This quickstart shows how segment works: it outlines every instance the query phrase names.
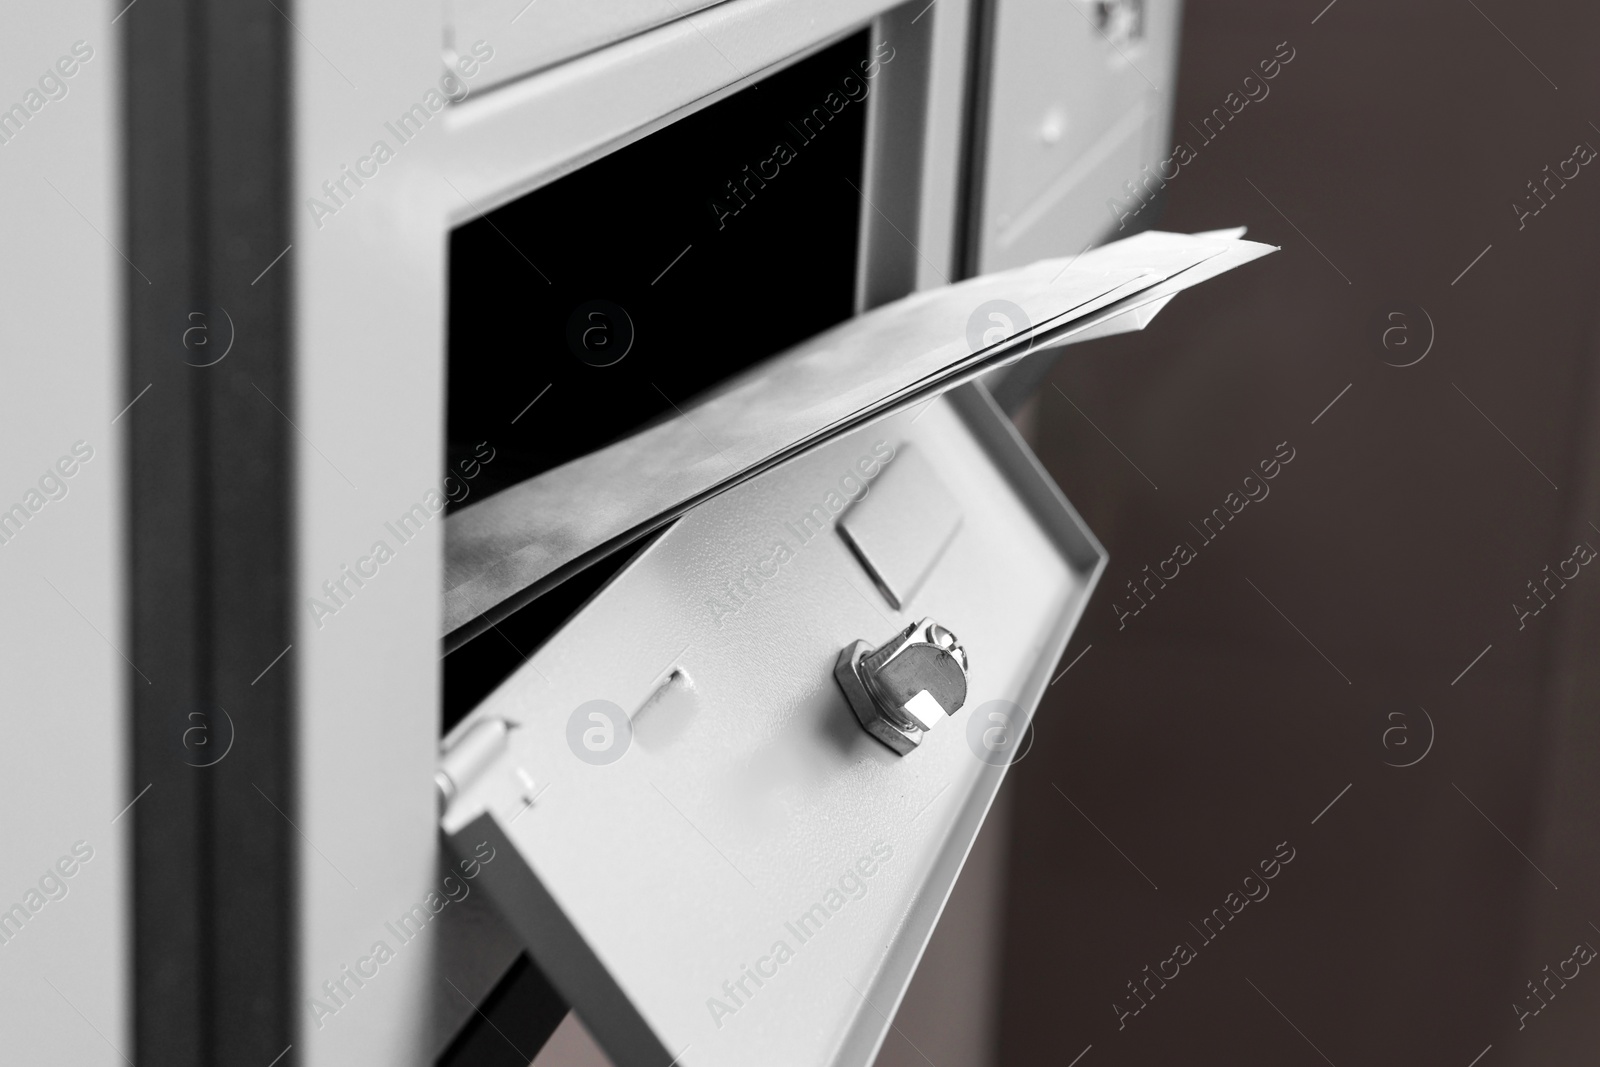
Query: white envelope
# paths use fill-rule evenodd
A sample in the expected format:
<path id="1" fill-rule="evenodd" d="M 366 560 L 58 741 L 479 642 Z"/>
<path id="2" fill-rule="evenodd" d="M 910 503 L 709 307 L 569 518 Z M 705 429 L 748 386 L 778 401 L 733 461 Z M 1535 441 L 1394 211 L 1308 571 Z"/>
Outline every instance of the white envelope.
<path id="1" fill-rule="evenodd" d="M 463 508 L 447 517 L 443 637 L 454 648 L 583 568 L 660 527 L 709 497 L 855 427 L 927 399 L 1041 348 L 1143 328 L 1176 293 L 1275 250 L 1270 246 L 1240 239 L 1241 229 L 1189 235 L 1149 231 L 1066 259 L 1050 260 L 918 293 L 849 320 L 746 371 L 682 406 L 674 417 Z"/>

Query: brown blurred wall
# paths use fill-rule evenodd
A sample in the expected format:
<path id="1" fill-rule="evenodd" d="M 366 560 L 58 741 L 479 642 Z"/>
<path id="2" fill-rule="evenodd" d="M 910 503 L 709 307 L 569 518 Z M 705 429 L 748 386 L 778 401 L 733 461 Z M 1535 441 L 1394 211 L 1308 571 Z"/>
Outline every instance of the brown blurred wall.
<path id="1" fill-rule="evenodd" d="M 1520 1027 L 1514 1003 L 1585 940 L 1600 948 L 1598 567 L 1587 567 L 1521 628 L 1511 605 L 1585 541 L 1600 548 L 1600 408 L 1596 375 L 1600 168 L 1586 166 L 1521 226 L 1511 204 L 1583 142 L 1600 147 L 1600 10 L 1590 5 L 1479 0 L 1196 1 L 1186 7 L 1174 132 L 1199 150 L 1167 187 L 1161 227 L 1188 232 L 1239 224 L 1283 251 L 1178 299 L 1146 332 L 1072 349 L 1031 404 L 1039 454 L 1112 554 L 1109 572 L 1062 664 L 1083 656 L 1045 698 L 1034 751 L 1013 771 L 1000 988 L 999 1062 L 1016 1065 L 1221 1063 L 1348 1064 L 1589 1064 L 1600 1046 L 1600 972 L 1588 966 Z M 1192 129 L 1286 40 L 1296 58 L 1209 144 Z M 1284 447 L 1295 457 L 1212 543 L 1192 528 Z M 1295 857 L 1209 942 L 1195 928 L 1285 842 Z M 1112 604 L 1139 606 L 1125 584 L 1162 565 L 1182 542 L 1197 552 L 1135 615 L 1120 619 Z M 1149 967 L 1178 977 L 1129 991 Z M 1180 942 L 1194 958 L 1168 964 Z"/>

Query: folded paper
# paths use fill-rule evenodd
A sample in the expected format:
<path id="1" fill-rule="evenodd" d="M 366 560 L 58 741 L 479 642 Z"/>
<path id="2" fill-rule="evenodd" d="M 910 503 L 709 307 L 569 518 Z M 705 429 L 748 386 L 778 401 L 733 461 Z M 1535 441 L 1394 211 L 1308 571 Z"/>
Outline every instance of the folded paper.
<path id="1" fill-rule="evenodd" d="M 1275 250 L 1270 246 L 1240 239 L 1238 230 L 1186 235 L 1150 231 L 1061 260 L 1049 260 L 913 295 L 856 317 L 750 369 L 686 404 L 669 419 L 455 512 L 446 519 L 443 630 L 448 646 L 455 647 L 587 565 L 665 525 L 701 501 L 850 429 L 918 403 L 1041 348 L 1142 328 L 1176 293 Z"/>

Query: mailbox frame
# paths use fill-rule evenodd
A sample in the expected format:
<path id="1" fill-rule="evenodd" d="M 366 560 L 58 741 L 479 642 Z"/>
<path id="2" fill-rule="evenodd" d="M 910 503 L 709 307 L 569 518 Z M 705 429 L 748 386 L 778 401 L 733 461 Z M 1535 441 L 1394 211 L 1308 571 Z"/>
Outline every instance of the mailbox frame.
<path id="1" fill-rule="evenodd" d="M 292 966 L 294 1055 L 302 1064 L 431 1063 L 487 988 L 452 994 L 437 968 L 458 955 L 426 943 L 329 1013 L 315 1011 L 308 996 L 368 952 L 390 920 L 438 886 L 441 857 L 433 779 L 439 728 L 438 635 L 443 516 L 436 517 L 353 595 L 334 605 L 318 591 L 381 537 L 385 524 L 442 483 L 446 234 L 455 227 L 688 114 L 863 26 L 917 40 L 907 62 L 886 68 L 869 115 L 860 300 L 863 306 L 954 279 L 971 6 L 968 0 L 894 8 L 882 0 L 730 0 L 527 76 L 482 89 L 432 115 L 371 174 L 372 146 L 394 120 L 437 88 L 446 70 L 438 6 L 427 0 L 297 6 L 290 47 L 289 179 L 294 374 L 292 455 L 294 737 L 291 750 L 294 884 Z M 921 130 L 889 129 L 877 116 L 892 93 L 925 96 Z M 349 167 L 368 175 L 359 186 L 344 177 Z"/>

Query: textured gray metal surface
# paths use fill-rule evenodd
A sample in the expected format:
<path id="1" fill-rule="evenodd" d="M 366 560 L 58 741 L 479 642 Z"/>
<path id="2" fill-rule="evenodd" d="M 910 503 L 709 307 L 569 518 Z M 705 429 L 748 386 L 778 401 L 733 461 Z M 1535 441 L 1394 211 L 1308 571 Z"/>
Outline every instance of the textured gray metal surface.
<path id="1" fill-rule="evenodd" d="M 718 497 L 679 520 L 451 735 L 454 743 L 491 717 L 514 723 L 504 754 L 460 790 L 443 823 L 465 851 L 483 839 L 515 851 L 485 868 L 482 883 L 619 1066 L 870 1063 L 1004 772 L 1003 743 L 985 747 L 985 731 L 999 728 L 1018 739 L 1103 565 L 1103 553 L 985 395 L 972 388 L 845 436 Z M 861 730 L 831 674 L 837 650 L 859 637 L 885 639 L 919 613 L 934 615 L 960 634 L 972 662 L 968 705 L 909 756 L 899 757 Z M 934 461 L 969 517 L 904 613 L 881 597 L 836 530 L 796 525 L 815 505 L 836 516 L 848 497 L 872 490 L 861 465 L 882 476 L 909 446 Z"/>

